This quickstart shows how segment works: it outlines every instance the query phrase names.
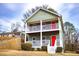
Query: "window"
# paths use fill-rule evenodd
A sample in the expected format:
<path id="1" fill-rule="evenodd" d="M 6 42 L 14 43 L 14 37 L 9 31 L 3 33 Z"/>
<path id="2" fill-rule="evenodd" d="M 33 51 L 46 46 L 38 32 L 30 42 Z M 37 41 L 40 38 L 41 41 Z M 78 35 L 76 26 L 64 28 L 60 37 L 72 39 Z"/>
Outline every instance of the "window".
<path id="1" fill-rule="evenodd" d="M 36 40 L 35 42 L 36 38 L 37 37 L 32 37 L 33 43 L 36 43 Z"/>
<path id="2" fill-rule="evenodd" d="M 44 35 L 42 39 L 45 40 L 46 38 Z"/>
<path id="3" fill-rule="evenodd" d="M 35 40 L 35 37 L 33 37 L 33 40 Z"/>
<path id="4" fill-rule="evenodd" d="M 28 37 L 27 36 L 26 41 L 28 41 Z"/>
<path id="5" fill-rule="evenodd" d="M 47 36 L 43 36 L 42 39 L 43 41 L 41 42 L 45 43 L 46 37 Z"/>

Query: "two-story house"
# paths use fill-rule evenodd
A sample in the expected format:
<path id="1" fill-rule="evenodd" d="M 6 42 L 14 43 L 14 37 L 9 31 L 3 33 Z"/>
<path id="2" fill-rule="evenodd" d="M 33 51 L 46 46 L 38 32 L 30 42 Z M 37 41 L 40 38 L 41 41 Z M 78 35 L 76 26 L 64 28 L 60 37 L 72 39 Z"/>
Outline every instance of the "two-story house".
<path id="1" fill-rule="evenodd" d="M 41 48 L 43 46 L 48 46 L 49 53 L 50 51 L 51 53 L 52 49 L 56 50 L 54 49 L 58 46 L 63 47 L 63 28 L 62 17 L 57 13 L 55 13 L 51 11 L 44 9 L 41 8 L 36 11 L 29 17 L 28 18 L 25 23 L 26 23 L 25 36 L 25 44 L 27 42 L 31 42 L 32 43 L 32 47 L 35 48 Z"/>

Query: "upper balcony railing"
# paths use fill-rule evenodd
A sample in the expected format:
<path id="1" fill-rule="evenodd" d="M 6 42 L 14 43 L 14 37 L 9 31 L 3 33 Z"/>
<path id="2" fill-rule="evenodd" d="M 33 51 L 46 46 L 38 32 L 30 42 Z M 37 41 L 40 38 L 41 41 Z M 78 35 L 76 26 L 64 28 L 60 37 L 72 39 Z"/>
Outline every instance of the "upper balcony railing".
<path id="1" fill-rule="evenodd" d="M 58 29 L 59 28 L 58 23 L 54 23 L 56 24 L 43 24 L 42 26 L 42 30 L 47 30 Z M 29 32 L 34 31 L 40 31 L 40 27 L 41 29 L 40 25 L 35 25 L 33 26 L 28 26 L 28 28 Z"/>
<path id="2" fill-rule="evenodd" d="M 29 31 L 39 31 L 40 29 L 40 25 L 37 25 L 33 26 L 29 26 Z"/>
<path id="3" fill-rule="evenodd" d="M 49 30 L 54 29 L 58 29 L 58 23 L 54 23 L 56 24 L 48 24 L 42 25 L 42 30 Z"/>

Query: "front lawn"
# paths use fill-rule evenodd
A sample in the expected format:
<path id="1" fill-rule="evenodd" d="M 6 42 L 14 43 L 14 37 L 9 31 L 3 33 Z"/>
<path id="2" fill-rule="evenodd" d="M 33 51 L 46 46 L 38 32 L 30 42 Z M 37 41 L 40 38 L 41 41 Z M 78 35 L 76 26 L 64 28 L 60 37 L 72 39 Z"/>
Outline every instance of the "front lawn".
<path id="1" fill-rule="evenodd" d="M 61 53 L 51 54 L 46 53 L 48 52 L 42 51 L 24 51 L 12 50 L 0 50 L 0 56 L 79 56 L 79 54 L 68 52 L 70 53 Z"/>

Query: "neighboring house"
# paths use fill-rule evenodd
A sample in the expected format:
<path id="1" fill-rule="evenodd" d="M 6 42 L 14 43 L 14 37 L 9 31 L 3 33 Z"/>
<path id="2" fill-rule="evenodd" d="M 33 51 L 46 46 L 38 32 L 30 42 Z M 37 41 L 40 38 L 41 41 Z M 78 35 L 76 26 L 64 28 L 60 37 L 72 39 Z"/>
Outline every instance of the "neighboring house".
<path id="1" fill-rule="evenodd" d="M 39 9 L 31 15 L 26 21 L 25 37 L 25 44 L 27 42 L 31 42 L 32 43 L 32 47 L 35 48 L 41 48 L 43 46 L 48 46 L 48 52 L 55 52 L 57 46 L 58 47 L 63 47 L 63 26 L 62 17 L 58 14 L 45 9 Z M 27 37 L 27 41 L 26 39 Z"/>
<path id="2" fill-rule="evenodd" d="M 21 36 L 21 32 L 6 32 L 4 33 L 0 33 L 0 37 L 11 37 L 15 36 L 16 37 L 20 37 Z"/>
<path id="3" fill-rule="evenodd" d="M 21 38 L 21 43 L 24 43 L 24 39 L 25 35 L 24 33 L 26 32 L 22 31 L 20 32 L 8 32 L 0 33 L 0 37 L 15 37 Z M 0 39 L 1 39 L 2 38 L 0 38 Z"/>

